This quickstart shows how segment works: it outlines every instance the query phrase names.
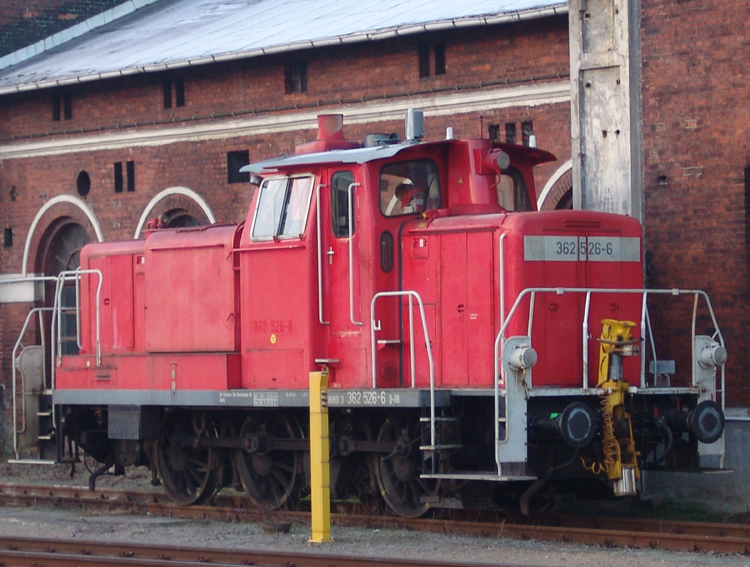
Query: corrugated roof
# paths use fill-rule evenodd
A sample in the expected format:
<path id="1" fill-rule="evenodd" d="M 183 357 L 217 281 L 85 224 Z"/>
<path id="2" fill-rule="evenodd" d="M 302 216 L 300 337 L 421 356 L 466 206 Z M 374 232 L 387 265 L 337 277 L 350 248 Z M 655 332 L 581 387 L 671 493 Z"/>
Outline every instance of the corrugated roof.
<path id="1" fill-rule="evenodd" d="M 461 2 L 454 0 L 160 0 L 84 33 L 79 37 L 0 71 L 0 94 L 42 88 L 125 75 L 323 46 L 375 40 L 428 31 L 495 24 L 510 21 L 542 17 L 567 12 L 567 3 L 553 0 L 480 0 Z"/>

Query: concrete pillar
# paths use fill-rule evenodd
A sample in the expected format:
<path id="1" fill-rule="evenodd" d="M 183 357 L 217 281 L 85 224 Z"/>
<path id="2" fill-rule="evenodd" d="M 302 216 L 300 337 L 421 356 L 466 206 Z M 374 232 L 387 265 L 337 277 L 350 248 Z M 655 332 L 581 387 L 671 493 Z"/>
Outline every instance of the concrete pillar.
<path id="1" fill-rule="evenodd" d="M 639 0 L 570 0 L 569 11 L 572 113 L 571 122 L 574 208 L 627 214 L 642 220 L 642 196 L 640 102 L 640 61 L 638 13 Z"/>

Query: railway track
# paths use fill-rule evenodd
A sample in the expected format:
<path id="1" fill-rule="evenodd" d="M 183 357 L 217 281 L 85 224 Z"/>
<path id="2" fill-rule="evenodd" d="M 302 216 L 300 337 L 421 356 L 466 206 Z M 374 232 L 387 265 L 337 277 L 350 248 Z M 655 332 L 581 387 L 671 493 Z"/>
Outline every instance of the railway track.
<path id="1" fill-rule="evenodd" d="M 554 516 L 531 518 L 510 518 L 484 512 L 480 520 L 460 519 L 460 514 L 454 513 L 449 517 L 437 519 L 408 519 L 347 513 L 332 514 L 333 525 L 379 528 L 397 528 L 423 532 L 446 533 L 484 537 L 500 537 L 516 539 L 572 543 L 605 546 L 750 555 L 750 525 L 621 518 Z M 0 504 L 6 506 L 36 506 L 43 505 L 69 509 L 114 510 L 159 516 L 239 522 L 262 522 L 271 526 L 289 523 L 308 523 L 310 514 L 306 512 L 278 511 L 270 514 L 254 508 L 246 498 L 230 496 L 218 496 L 211 506 L 180 506 L 173 503 L 161 492 L 102 489 L 92 492 L 83 487 L 50 487 L 16 484 L 0 484 Z"/>
<path id="2" fill-rule="evenodd" d="M 75 541 L 55 539 L 9 538 L 0 538 L 0 564 L 9 567 L 33 565 L 37 567 L 86 567 L 91 566 L 120 567 L 160 566 L 177 567 L 189 567 L 211 565 L 215 567 L 246 565 L 261 567 L 422 567 L 425 563 L 417 561 L 315 553 L 253 551 L 243 550 L 239 551 L 213 548 L 192 548 L 125 543 L 102 543 L 90 541 Z M 464 563 L 440 562 L 430 561 L 436 567 L 465 567 Z M 471 567 L 485 567 L 473 562 Z M 496 564 L 491 567 L 503 567 Z"/>

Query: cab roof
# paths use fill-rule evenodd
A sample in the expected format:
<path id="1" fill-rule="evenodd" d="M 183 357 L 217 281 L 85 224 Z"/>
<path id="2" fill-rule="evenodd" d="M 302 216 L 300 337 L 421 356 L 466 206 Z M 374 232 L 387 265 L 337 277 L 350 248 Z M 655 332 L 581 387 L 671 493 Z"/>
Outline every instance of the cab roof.
<path id="1" fill-rule="evenodd" d="M 428 150 L 437 147 L 463 143 L 467 140 L 443 140 L 439 141 L 421 143 L 409 142 L 352 149 L 336 150 L 305 154 L 298 154 L 274 158 L 253 163 L 245 166 L 239 170 L 244 173 L 264 174 L 282 170 L 297 169 L 307 166 L 313 166 L 329 164 L 355 164 L 359 165 L 369 162 L 393 157 L 408 150 L 419 148 Z M 534 165 L 556 160 L 555 155 L 543 150 L 514 144 L 494 143 L 492 147 L 501 149 L 510 155 L 513 161 L 525 160 Z"/>

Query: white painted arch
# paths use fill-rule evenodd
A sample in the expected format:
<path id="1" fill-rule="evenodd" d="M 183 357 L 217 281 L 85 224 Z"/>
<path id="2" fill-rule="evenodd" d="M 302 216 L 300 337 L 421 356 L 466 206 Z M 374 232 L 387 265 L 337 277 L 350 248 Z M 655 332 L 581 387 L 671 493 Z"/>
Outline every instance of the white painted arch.
<path id="1" fill-rule="evenodd" d="M 552 188 L 559 179 L 569 171 L 572 169 L 572 159 L 569 159 L 560 166 L 554 173 L 547 182 L 541 193 L 539 195 L 537 199 L 537 210 L 541 210 L 542 206 L 549 194 Z"/>
<path id="2" fill-rule="evenodd" d="M 27 235 L 24 247 L 22 266 L 22 274 L 24 277 L 28 275 L 28 265 L 32 240 L 42 218 L 44 214 L 57 204 L 64 203 L 69 203 L 80 209 L 90 221 L 99 242 L 103 242 L 104 238 L 100 223 L 93 212 L 83 200 L 77 197 L 70 195 L 58 195 L 49 200 L 40 208 L 30 226 Z"/>
<path id="3" fill-rule="evenodd" d="M 216 222 L 215 216 L 207 202 L 196 192 L 186 187 L 180 186 L 176 186 L 165 189 L 152 198 L 152 199 L 146 207 L 143 212 L 136 227 L 134 234 L 135 239 L 140 238 L 141 232 L 144 226 L 148 220 L 151 213 L 158 203 L 173 195 L 181 195 L 189 198 L 195 202 L 202 210 L 212 224 Z"/>

